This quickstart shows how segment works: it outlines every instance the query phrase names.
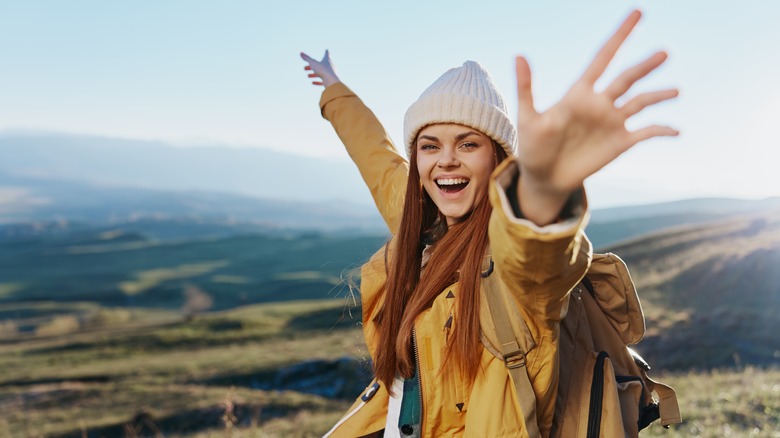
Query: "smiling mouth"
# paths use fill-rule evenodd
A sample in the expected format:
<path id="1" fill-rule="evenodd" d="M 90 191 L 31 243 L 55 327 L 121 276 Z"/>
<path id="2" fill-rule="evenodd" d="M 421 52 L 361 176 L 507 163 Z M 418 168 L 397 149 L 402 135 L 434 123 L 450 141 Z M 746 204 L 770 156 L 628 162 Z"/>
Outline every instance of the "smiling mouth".
<path id="1" fill-rule="evenodd" d="M 442 178 L 435 181 L 440 190 L 446 193 L 454 193 L 458 192 L 462 190 L 469 184 L 469 180 L 464 178 Z"/>

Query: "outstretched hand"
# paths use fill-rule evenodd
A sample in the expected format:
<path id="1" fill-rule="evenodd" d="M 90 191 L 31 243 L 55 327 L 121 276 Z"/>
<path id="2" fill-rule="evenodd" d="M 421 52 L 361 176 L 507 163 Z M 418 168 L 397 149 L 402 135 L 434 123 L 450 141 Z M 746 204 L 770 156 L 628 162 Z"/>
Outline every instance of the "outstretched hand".
<path id="1" fill-rule="evenodd" d="M 657 136 L 675 136 L 679 132 L 667 126 L 653 125 L 629 132 L 625 126 L 626 120 L 651 105 L 674 98 L 679 94 L 675 88 L 639 94 L 620 106 L 616 105 L 616 100 L 625 94 L 633 84 L 653 71 L 667 59 L 666 52 L 657 52 L 642 62 L 624 71 L 603 92 L 596 92 L 593 87 L 640 18 L 641 12 L 633 11 L 599 51 L 584 73 L 573 85 L 562 99 L 543 113 L 537 113 L 534 108 L 531 87 L 531 73 L 527 60 L 521 56 L 516 58 L 518 98 L 518 145 L 521 179 L 518 188 L 522 211 L 528 218 L 541 225 L 552 222 L 570 193 L 579 188 L 585 179 L 599 170 L 637 143 Z"/>
<path id="2" fill-rule="evenodd" d="M 302 52 L 300 54 L 301 58 L 309 64 L 303 68 L 310 72 L 307 77 L 315 79 L 311 82 L 315 85 L 319 85 L 327 87 L 336 83 L 341 82 L 336 73 L 331 61 L 328 50 L 326 50 L 323 58 L 320 62 L 314 59 Z"/>

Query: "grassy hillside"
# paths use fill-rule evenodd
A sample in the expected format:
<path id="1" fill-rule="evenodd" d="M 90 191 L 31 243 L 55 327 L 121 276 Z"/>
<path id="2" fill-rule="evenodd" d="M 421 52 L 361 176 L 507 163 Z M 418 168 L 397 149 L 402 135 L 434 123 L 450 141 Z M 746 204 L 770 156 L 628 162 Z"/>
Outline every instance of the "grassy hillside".
<path id="1" fill-rule="evenodd" d="M 159 240 L 128 230 L 84 231 L 11 240 L 0 245 L 0 391 L 0 436 L 22 437 L 176 436 L 321 436 L 340 416 L 366 381 L 367 355 L 360 331 L 359 303 L 351 299 L 348 280 L 357 266 L 382 244 L 384 238 L 310 233 L 280 236 L 248 235 L 191 241 Z M 780 305 L 780 213 L 763 213 L 706 224 L 672 229 L 609 248 L 629 263 L 647 315 L 647 335 L 637 348 L 654 367 L 653 374 L 677 387 L 686 423 L 671 432 L 654 426 L 642 436 L 779 436 L 780 424 L 780 327 L 776 315 Z M 210 308 L 211 313 L 186 312 L 190 296 L 211 300 L 207 307 L 189 303 L 196 310 Z"/>
<path id="2" fill-rule="evenodd" d="M 197 240 L 158 240 L 128 229 L 89 230 L 6 241 L 0 247 L 0 333 L 31 333 L 53 324 L 76 327 L 100 317 L 102 308 L 139 307 L 174 310 L 184 313 L 226 309 L 253 303 L 342 297 L 351 294 L 350 285 L 356 283 L 357 267 L 382 245 L 384 237 L 308 233 L 277 236 L 256 234 Z M 774 314 L 780 307 L 780 230 L 780 213 L 761 213 L 707 224 L 674 228 L 609 248 L 629 263 L 648 317 L 647 336 L 638 348 L 656 367 L 673 369 L 706 368 L 749 364 L 780 365 L 780 321 Z M 77 322 L 61 322 L 69 315 Z"/>
<path id="3" fill-rule="evenodd" d="M 780 303 L 780 213 L 766 213 L 706 225 L 680 228 L 649 236 L 610 248 L 629 264 L 648 318 L 646 337 L 637 348 L 656 366 L 666 368 L 707 368 L 747 364 L 780 365 L 780 320 L 777 316 Z"/>
<path id="4" fill-rule="evenodd" d="M 319 430 L 350 404 L 348 400 L 333 400 L 314 395 L 274 390 L 265 391 L 231 384 L 231 376 L 263 375 L 279 368 L 314 359 L 335 360 L 344 356 L 363 358 L 365 353 L 361 335 L 343 300 L 329 300 L 250 306 L 228 312 L 219 312 L 187 321 L 172 313 L 131 309 L 127 321 L 84 328 L 70 334 L 52 332 L 47 335 L 17 337 L 0 342 L 0 409 L 3 413 L 0 423 L 0 436 L 21 437 L 48 436 L 102 436 L 123 436 L 125 424 L 131 423 L 148 434 L 159 428 L 167 434 L 192 433 L 207 429 L 225 427 L 226 399 L 231 405 L 237 427 L 244 429 L 262 426 L 264 430 L 292 430 L 290 426 L 273 426 L 281 419 L 307 418 L 308 427 Z M 356 395 L 366 384 L 359 381 L 349 392 Z"/>
<path id="5" fill-rule="evenodd" d="M 130 315 L 120 322 L 113 318 L 70 334 L 52 333 L 9 339 L 0 343 L 0 399 L 0 437 L 80 437 L 125 436 L 212 437 L 239 436 L 280 437 L 320 437 L 345 411 L 367 381 L 354 378 L 367 368 L 366 352 L 359 326 L 359 310 L 347 302 L 328 300 L 257 305 L 205 315 L 188 321 L 171 312 L 128 309 Z M 685 423 L 669 431 L 654 425 L 641 436 L 687 437 L 744 436 L 771 437 L 780 426 L 780 370 L 747 368 L 704 372 L 662 373 L 663 380 L 677 388 Z M 326 374 L 321 386 L 329 386 L 333 381 L 354 379 L 342 385 L 343 392 L 326 396 L 299 389 L 295 382 L 283 379 L 297 365 L 315 362 L 319 364 L 342 364 L 341 370 L 309 372 L 308 378 Z M 262 382 L 281 382 L 281 387 L 263 388 Z"/>

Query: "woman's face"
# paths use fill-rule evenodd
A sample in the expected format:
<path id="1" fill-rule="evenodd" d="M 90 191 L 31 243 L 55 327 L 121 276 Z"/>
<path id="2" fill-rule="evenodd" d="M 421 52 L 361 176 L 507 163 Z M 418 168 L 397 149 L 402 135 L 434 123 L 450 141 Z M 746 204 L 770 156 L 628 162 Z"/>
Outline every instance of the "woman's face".
<path id="1" fill-rule="evenodd" d="M 425 126 L 418 134 L 416 142 L 416 161 L 423 187 L 446 219 L 448 226 L 457 223 L 473 210 L 476 204 L 486 195 L 490 176 L 496 165 L 495 151 L 491 138 L 473 128 L 457 124 L 445 123 Z"/>

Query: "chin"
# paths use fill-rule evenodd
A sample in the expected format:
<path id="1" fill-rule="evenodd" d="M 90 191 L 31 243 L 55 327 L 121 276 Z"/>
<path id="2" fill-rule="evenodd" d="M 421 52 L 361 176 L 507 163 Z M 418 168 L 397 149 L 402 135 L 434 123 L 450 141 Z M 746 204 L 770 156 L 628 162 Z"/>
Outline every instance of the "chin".
<path id="1" fill-rule="evenodd" d="M 451 212 L 442 211 L 442 215 L 443 214 L 447 220 L 448 224 L 452 224 L 459 223 L 466 219 L 470 211 L 465 212 L 457 211 L 458 212 L 450 211 Z"/>

